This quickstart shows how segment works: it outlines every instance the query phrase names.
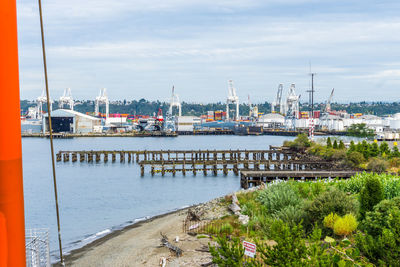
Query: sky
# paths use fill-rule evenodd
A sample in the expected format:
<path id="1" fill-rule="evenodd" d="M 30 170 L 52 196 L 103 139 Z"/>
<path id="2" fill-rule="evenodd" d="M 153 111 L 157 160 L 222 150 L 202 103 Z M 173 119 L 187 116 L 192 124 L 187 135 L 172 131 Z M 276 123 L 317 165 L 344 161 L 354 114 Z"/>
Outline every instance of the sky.
<path id="1" fill-rule="evenodd" d="M 58 99 L 67 87 L 71 88 L 73 97 L 77 99 L 94 99 L 99 93 L 100 88 L 106 88 L 110 100 L 142 99 L 169 101 L 172 85 L 182 101 L 194 103 L 225 102 L 228 92 L 228 80 L 233 80 L 240 102 L 247 102 L 249 96 L 252 103 L 272 102 L 276 96 L 278 85 L 284 83 L 284 96 L 292 83 L 296 83 L 296 90 L 304 103 L 309 99 L 306 92 L 310 87 L 310 70 L 315 73 L 315 101 L 325 101 L 335 87 L 333 102 L 379 101 L 400 101 L 400 1 L 394 0 L 198 0 L 43 0 L 43 9 L 50 92 L 53 99 Z M 17 0 L 21 99 L 34 99 L 40 95 L 44 86 L 38 5 L 36 0 Z"/>

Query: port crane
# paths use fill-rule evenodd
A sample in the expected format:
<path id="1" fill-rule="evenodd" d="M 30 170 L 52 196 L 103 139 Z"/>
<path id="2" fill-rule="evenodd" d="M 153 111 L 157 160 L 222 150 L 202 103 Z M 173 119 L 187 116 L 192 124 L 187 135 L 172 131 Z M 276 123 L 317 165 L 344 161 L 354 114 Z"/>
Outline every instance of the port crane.
<path id="1" fill-rule="evenodd" d="M 95 112 L 97 116 L 99 113 L 99 105 L 101 104 L 105 104 L 106 108 L 106 120 L 109 116 L 109 100 L 107 94 L 106 88 L 102 88 L 101 90 L 100 88 L 99 96 L 96 97 L 95 102 Z"/>
<path id="2" fill-rule="evenodd" d="M 325 108 L 325 112 L 328 113 L 331 111 L 331 103 L 334 93 L 334 88 L 333 88 L 329 97 L 326 103 Z"/>
<path id="3" fill-rule="evenodd" d="M 226 108 L 227 119 L 228 121 L 230 117 L 229 112 L 229 105 L 231 104 L 235 104 L 236 106 L 236 111 L 235 120 L 238 121 L 239 121 L 239 98 L 236 93 L 236 90 L 233 84 L 233 82 L 234 81 L 230 80 L 228 82 L 228 94 Z"/>
<path id="4" fill-rule="evenodd" d="M 276 113 L 278 112 L 277 109 L 279 106 L 279 112 L 282 113 L 284 109 L 283 106 L 282 100 L 283 84 L 279 84 L 277 94 L 276 99 L 273 103 L 272 101 L 271 110 L 272 113 Z"/>
<path id="5" fill-rule="evenodd" d="M 43 89 L 42 92 L 41 96 L 40 96 L 36 99 L 37 105 L 37 112 L 39 120 L 41 117 L 42 119 L 43 109 L 43 105 L 47 103 L 47 99 L 45 89 Z M 50 107 L 47 107 L 51 110 L 52 110 L 52 106 L 53 102 L 50 98 Z"/>
<path id="6" fill-rule="evenodd" d="M 181 105 L 179 97 L 179 95 L 175 94 L 174 87 L 173 85 L 172 89 L 172 93 L 170 101 L 169 113 L 172 117 L 173 107 L 177 107 L 178 109 L 178 116 L 182 116 L 181 109 Z"/>
<path id="7" fill-rule="evenodd" d="M 293 82 L 290 87 L 286 101 L 285 111 L 286 127 L 289 129 L 295 129 L 295 123 L 297 117 L 298 119 L 299 107 L 299 102 L 300 96 L 297 95 L 295 89 L 295 85 Z"/>
<path id="8" fill-rule="evenodd" d="M 71 89 L 69 88 L 65 88 L 63 94 L 59 99 L 59 108 L 61 108 L 61 110 L 64 106 L 64 104 L 69 106 L 69 107 L 72 111 L 74 108 L 74 102 L 72 96 Z"/>

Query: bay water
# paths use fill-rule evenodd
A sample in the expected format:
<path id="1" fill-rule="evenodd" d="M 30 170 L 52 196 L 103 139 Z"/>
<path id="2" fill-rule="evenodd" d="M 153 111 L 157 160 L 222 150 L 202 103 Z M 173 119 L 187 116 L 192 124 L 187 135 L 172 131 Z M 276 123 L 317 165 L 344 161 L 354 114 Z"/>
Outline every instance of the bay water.
<path id="1" fill-rule="evenodd" d="M 206 177 L 200 171 L 195 177 L 189 172 L 184 176 L 178 172 L 174 178 L 171 174 L 166 174 L 163 178 L 160 173 L 152 176 L 148 167 L 144 176 L 140 177 L 140 167 L 135 163 L 117 163 L 57 162 L 56 167 L 63 248 L 67 252 L 89 243 L 96 239 L 123 227 L 149 217 L 161 214 L 187 206 L 204 202 L 230 193 L 240 189 L 240 178 L 232 173 L 225 176 L 221 173 L 214 177 L 210 172 Z M 150 137 L 141 138 L 135 137 L 107 137 L 60 139 L 54 140 L 55 152 L 62 150 L 154 150 L 243 149 L 269 149 L 269 145 L 281 145 L 285 139 L 290 141 L 293 137 L 267 136 L 181 136 L 164 138 Z M 25 215 L 26 228 L 48 228 L 50 232 L 50 244 L 52 257 L 57 257 L 58 251 L 56 215 L 51 165 L 51 158 L 49 140 L 40 138 L 23 138 L 23 160 Z"/>

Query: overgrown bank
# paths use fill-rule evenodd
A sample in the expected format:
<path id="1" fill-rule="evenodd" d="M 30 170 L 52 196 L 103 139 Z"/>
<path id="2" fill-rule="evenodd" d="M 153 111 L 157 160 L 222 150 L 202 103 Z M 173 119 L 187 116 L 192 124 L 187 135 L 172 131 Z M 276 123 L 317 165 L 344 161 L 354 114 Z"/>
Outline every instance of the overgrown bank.
<path id="1" fill-rule="evenodd" d="M 227 216 L 219 220 L 222 226 L 219 231 L 207 232 L 217 241 L 218 245 L 209 247 L 214 261 L 219 266 L 371 266 L 400 266 L 400 177 L 384 174 L 362 173 L 348 180 L 317 181 L 313 182 L 296 182 L 292 181 L 270 184 L 263 189 L 248 193 L 241 193 L 237 195 L 242 213 L 249 216 L 248 224 L 241 224 L 235 215 Z M 244 257 L 243 240 L 249 241 L 257 244 L 257 253 L 255 258 Z"/>

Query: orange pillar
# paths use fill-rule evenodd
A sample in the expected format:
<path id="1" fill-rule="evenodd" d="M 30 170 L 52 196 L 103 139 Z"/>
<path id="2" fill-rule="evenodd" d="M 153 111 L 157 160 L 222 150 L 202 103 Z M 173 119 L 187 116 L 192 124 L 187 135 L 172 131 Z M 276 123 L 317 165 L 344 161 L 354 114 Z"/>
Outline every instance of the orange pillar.
<path id="1" fill-rule="evenodd" d="M 20 117 L 19 77 L 18 68 L 18 52 L 17 31 L 16 0 L 1 0 L 0 3 L 0 258 L 0 264 L 7 262 L 5 266 L 10 267 L 21 267 L 26 265 L 25 260 L 25 240 L 24 217 L 23 190 L 22 167 L 21 132 Z"/>

